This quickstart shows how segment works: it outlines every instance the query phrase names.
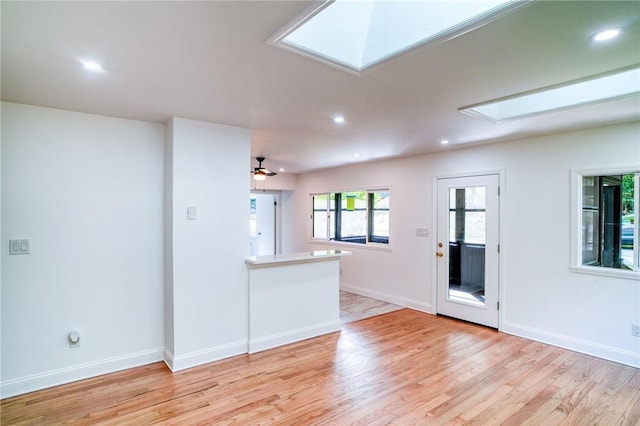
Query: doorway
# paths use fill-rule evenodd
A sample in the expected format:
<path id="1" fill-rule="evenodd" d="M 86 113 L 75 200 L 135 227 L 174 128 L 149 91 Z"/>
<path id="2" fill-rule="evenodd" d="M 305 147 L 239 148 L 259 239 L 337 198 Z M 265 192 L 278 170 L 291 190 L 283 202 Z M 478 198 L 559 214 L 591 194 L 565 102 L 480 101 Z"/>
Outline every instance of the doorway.
<path id="1" fill-rule="evenodd" d="M 276 213 L 277 203 L 275 194 L 271 193 L 252 193 L 250 196 L 250 256 L 257 256 L 272 255 L 276 254 Z"/>
<path id="2" fill-rule="evenodd" d="M 437 179 L 437 225 L 436 270 L 437 282 L 436 313 L 445 315 L 495 328 L 498 328 L 499 274 L 499 174 Z"/>

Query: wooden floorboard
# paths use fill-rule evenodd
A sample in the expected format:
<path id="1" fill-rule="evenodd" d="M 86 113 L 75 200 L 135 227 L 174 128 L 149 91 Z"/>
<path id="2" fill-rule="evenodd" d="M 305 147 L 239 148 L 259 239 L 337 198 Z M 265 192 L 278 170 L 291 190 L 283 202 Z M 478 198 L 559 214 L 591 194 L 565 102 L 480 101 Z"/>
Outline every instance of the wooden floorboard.
<path id="1" fill-rule="evenodd" d="M 0 406 L 1 425 L 65 424 L 141 425 L 150 424 L 183 425 L 215 424 L 228 425 L 413 425 L 433 424 L 470 425 L 640 425 L 640 370 L 619 364 L 501 333 L 487 328 L 405 309 L 343 325 L 342 331 L 255 354 L 238 356 L 172 374 L 161 362 L 2 400 Z"/>
<path id="2" fill-rule="evenodd" d="M 401 309 L 403 307 L 382 301 L 341 290 L 340 293 L 340 318 L 343 323 L 348 323 L 383 314 Z"/>

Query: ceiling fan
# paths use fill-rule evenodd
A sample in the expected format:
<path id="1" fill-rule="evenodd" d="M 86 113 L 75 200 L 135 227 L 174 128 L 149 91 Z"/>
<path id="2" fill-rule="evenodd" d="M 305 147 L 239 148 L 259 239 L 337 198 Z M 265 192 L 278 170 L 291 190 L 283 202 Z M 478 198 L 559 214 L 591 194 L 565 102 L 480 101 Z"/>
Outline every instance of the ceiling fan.
<path id="1" fill-rule="evenodd" d="M 262 163 L 265 159 L 265 157 L 256 157 L 256 159 L 259 163 L 257 167 L 252 171 L 254 180 L 265 180 L 267 175 L 268 176 L 274 176 L 278 173 L 273 172 L 270 170 L 263 167 L 262 168 Z"/>

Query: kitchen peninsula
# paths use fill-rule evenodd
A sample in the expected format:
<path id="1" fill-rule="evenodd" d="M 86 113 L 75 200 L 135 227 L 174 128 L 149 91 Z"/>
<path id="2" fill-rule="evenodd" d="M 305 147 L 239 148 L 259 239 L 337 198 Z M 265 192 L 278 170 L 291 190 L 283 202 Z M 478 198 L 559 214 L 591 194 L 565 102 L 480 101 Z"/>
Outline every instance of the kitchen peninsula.
<path id="1" fill-rule="evenodd" d="M 340 258 L 352 253 L 339 250 L 325 250 L 310 252 L 251 257 L 246 260 L 249 278 L 249 339 L 248 352 L 252 353 L 340 330 L 341 326 L 340 318 L 339 299 Z"/>

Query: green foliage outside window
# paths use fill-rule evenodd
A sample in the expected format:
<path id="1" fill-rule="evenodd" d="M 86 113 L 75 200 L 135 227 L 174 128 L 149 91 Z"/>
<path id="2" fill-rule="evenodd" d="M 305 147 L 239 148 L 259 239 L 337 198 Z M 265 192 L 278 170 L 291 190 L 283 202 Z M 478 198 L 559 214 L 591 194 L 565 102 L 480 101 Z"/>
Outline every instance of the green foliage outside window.
<path id="1" fill-rule="evenodd" d="M 625 215 L 634 212 L 634 174 L 627 174 L 622 176 L 622 214 Z M 631 223 L 633 223 L 633 218 L 631 218 Z"/>

